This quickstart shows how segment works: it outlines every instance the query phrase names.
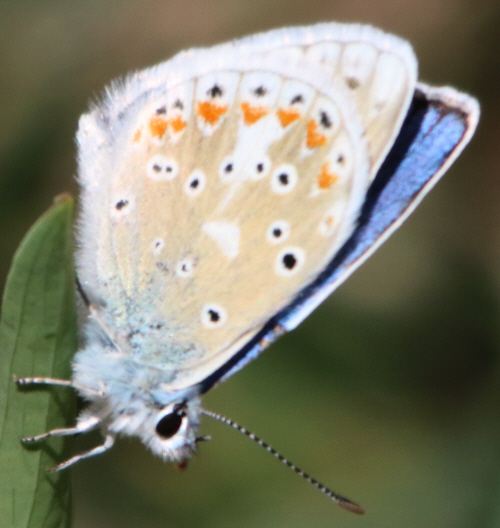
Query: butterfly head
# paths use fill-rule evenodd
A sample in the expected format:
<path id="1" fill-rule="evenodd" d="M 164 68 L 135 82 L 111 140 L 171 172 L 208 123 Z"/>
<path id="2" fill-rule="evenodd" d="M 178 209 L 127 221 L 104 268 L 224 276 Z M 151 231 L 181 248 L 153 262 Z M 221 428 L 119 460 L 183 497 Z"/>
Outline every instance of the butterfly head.
<path id="1" fill-rule="evenodd" d="M 196 431 L 199 423 L 198 417 L 199 413 L 199 402 L 195 400 L 186 400 L 176 403 L 170 404 L 160 410 L 151 416 L 152 420 L 148 422 L 146 427 L 138 431 L 142 440 L 151 450 L 156 455 L 165 460 L 182 460 L 188 457 L 194 449 L 197 441 Z"/>
<path id="2" fill-rule="evenodd" d="M 129 405 L 114 406 L 111 398 L 104 395 L 94 400 L 82 416 L 83 421 L 88 418 L 98 421 L 105 435 L 118 436 L 116 435 L 136 436 L 157 456 L 166 461 L 181 461 L 189 457 L 195 448 L 197 441 L 197 430 L 199 423 L 199 415 L 201 410 L 198 398 L 188 399 L 178 399 L 164 406 L 160 406 L 155 400 L 147 401 L 143 399 L 141 403 L 136 399 Z"/>
<path id="3" fill-rule="evenodd" d="M 121 435 L 138 437 L 156 455 L 164 460 L 179 461 L 189 457 L 195 447 L 197 440 L 196 434 L 201 410 L 197 386 L 182 390 L 172 390 L 168 383 L 169 373 L 157 368 L 139 368 L 135 361 L 112 349 L 104 347 L 95 341 L 85 349 L 78 353 L 73 364 L 79 391 L 82 397 L 91 403 L 78 421 L 98 423 L 104 434 L 114 437 Z M 93 383 L 96 368 L 100 373 L 100 383 Z"/>

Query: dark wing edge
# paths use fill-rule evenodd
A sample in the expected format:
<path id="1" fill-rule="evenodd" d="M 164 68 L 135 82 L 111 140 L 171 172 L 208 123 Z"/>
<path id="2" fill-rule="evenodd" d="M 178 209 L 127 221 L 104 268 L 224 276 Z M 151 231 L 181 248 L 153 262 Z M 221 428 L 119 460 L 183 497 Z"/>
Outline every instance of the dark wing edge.
<path id="1" fill-rule="evenodd" d="M 256 335 L 222 366 L 200 383 L 201 392 L 205 393 L 216 384 L 230 376 L 254 359 L 280 335 L 295 328 L 302 321 L 343 282 L 403 223 L 461 153 L 474 134 L 479 118 L 479 104 L 475 99 L 450 87 L 434 88 L 419 82 L 416 88 L 408 113 L 393 146 L 379 170 L 368 191 L 354 232 L 319 276 L 299 293 L 289 306 L 271 318 Z"/>

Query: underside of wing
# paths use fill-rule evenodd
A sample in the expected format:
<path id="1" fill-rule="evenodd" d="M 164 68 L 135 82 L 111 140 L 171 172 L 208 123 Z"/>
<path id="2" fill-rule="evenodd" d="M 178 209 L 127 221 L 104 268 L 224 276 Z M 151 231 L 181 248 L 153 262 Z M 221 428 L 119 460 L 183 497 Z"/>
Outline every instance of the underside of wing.
<path id="1" fill-rule="evenodd" d="M 190 50 L 153 69 L 138 74 L 124 86 L 112 88 L 105 103 L 81 120 L 79 135 L 83 212 L 80 221 L 79 277 L 117 347 L 142 362 L 172 371 L 172 391 L 197 383 L 230 362 L 262 333 L 262 329 L 320 277 L 353 231 L 372 178 L 398 130 L 415 83 L 416 64 L 409 46 L 370 27 L 330 24 L 290 30 L 288 40 L 280 30 L 206 50 Z"/>
<path id="2" fill-rule="evenodd" d="M 370 156 L 370 174 L 373 179 L 398 133 L 409 106 L 417 79 L 417 61 L 412 48 L 407 41 L 368 25 L 332 23 L 323 23 L 307 27 L 285 28 L 251 36 L 234 42 L 235 48 L 256 47 L 263 50 L 270 47 L 274 49 L 284 48 L 289 52 L 305 56 L 309 61 L 318 63 L 331 71 L 331 75 L 344 83 L 354 100 L 365 130 Z"/>
<path id="3" fill-rule="evenodd" d="M 261 332 L 236 355 L 218 370 L 204 380 L 203 391 L 208 390 L 214 384 L 237 371 L 261 352 L 279 335 L 294 328 L 302 321 L 383 243 L 406 219 L 459 155 L 473 136 L 479 117 L 479 107 L 476 100 L 449 87 L 434 88 L 420 83 L 415 92 L 412 103 L 398 138 L 369 189 L 361 212 L 356 230 L 316 280 L 298 294 L 294 302 L 266 323 Z"/>

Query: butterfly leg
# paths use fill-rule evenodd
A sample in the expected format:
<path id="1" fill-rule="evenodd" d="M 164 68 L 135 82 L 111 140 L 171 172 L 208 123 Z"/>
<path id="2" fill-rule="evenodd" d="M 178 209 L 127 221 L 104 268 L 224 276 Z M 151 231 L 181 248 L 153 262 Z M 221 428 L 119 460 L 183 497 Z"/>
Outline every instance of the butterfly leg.
<path id="1" fill-rule="evenodd" d="M 26 444 L 29 444 L 41 441 L 54 436 L 69 436 L 84 433 L 90 431 L 100 424 L 100 419 L 94 416 L 91 416 L 79 421 L 75 427 L 54 429 L 45 433 L 34 436 L 22 438 L 21 441 Z"/>
<path id="2" fill-rule="evenodd" d="M 65 469 L 81 460 L 104 453 L 108 450 L 114 445 L 115 439 L 113 435 L 108 434 L 105 438 L 103 444 L 96 447 L 90 450 L 75 456 L 60 464 L 51 469 L 50 471 L 53 472 L 59 471 Z"/>
<path id="3" fill-rule="evenodd" d="M 104 394 L 100 391 L 90 389 L 81 385 L 70 380 L 66 380 L 47 377 L 28 377 L 20 378 L 14 377 L 14 381 L 18 386 L 39 385 L 51 385 L 69 387 L 79 391 L 96 393 L 94 394 L 101 396 Z"/>

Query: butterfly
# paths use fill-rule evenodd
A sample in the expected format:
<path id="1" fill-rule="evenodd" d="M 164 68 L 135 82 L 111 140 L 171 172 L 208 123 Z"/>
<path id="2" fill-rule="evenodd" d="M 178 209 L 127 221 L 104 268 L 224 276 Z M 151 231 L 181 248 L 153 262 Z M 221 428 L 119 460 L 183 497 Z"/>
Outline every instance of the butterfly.
<path id="1" fill-rule="evenodd" d="M 436 88 L 417 82 L 417 60 L 408 42 L 369 26 L 326 23 L 312 26 L 278 29 L 209 48 L 188 50 L 163 63 L 111 84 L 102 100 L 81 117 L 77 136 L 81 210 L 77 230 L 78 248 L 76 256 L 78 288 L 88 308 L 84 345 L 74 356 L 72 381 L 25 377 L 18 383 L 50 383 L 74 387 L 89 404 L 71 428 L 55 430 L 25 440 L 36 441 L 55 435 L 71 435 L 101 428 L 104 443 L 59 465 L 56 470 L 110 449 L 118 435 L 138 436 L 149 449 L 164 460 L 182 461 L 189 457 L 202 437 L 196 435 L 202 412 L 200 396 L 247 364 L 282 334 L 295 328 L 398 228 L 470 141 L 479 119 L 477 100 L 450 87 Z"/>

